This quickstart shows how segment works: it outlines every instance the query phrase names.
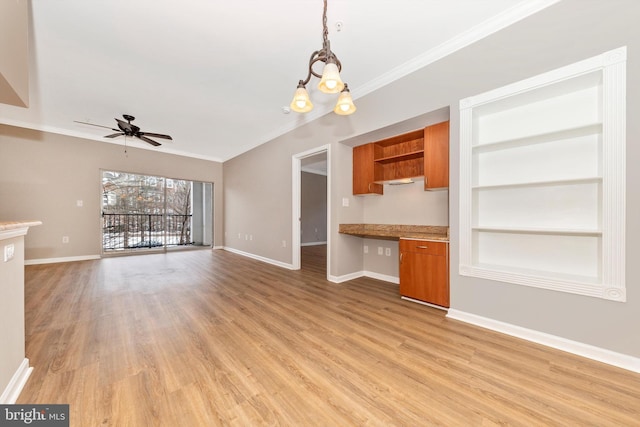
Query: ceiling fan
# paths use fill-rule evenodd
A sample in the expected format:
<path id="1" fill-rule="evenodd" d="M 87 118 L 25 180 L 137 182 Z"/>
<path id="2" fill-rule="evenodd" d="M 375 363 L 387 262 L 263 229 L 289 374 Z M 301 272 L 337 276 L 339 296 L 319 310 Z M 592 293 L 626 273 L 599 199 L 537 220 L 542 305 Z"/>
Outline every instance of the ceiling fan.
<path id="1" fill-rule="evenodd" d="M 172 137 L 168 135 L 148 132 L 142 132 L 138 126 L 132 124 L 131 122 L 135 120 L 135 117 L 124 113 L 123 117 L 126 121 L 116 118 L 115 119 L 117 123 L 118 129 L 86 122 L 78 121 L 73 122 L 99 127 L 110 129 L 117 132 L 117 133 L 106 135 L 105 138 L 113 138 L 124 135 L 125 136 L 135 137 L 154 146 L 159 146 L 162 144 L 148 137 L 151 137 L 172 140 Z"/>

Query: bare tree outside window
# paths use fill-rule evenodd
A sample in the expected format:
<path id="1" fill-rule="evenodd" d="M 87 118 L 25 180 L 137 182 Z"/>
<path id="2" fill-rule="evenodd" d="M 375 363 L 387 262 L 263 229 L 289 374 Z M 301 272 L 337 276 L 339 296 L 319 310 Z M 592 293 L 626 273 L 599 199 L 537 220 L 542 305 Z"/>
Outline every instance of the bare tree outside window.
<path id="1" fill-rule="evenodd" d="M 103 252 L 148 248 L 159 248 L 171 246 L 184 246 L 193 244 L 191 237 L 192 213 L 192 182 L 161 177 L 109 171 L 103 171 L 102 182 Z"/>

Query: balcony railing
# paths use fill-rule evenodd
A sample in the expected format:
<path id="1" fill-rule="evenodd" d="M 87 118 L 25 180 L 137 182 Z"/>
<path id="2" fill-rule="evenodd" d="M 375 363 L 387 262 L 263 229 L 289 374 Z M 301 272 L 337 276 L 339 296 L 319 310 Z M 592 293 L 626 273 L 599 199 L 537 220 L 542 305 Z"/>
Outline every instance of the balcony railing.
<path id="1" fill-rule="evenodd" d="M 191 232 L 192 215 L 158 214 L 103 213 L 103 251 L 115 251 L 131 249 L 152 248 L 192 245 Z"/>

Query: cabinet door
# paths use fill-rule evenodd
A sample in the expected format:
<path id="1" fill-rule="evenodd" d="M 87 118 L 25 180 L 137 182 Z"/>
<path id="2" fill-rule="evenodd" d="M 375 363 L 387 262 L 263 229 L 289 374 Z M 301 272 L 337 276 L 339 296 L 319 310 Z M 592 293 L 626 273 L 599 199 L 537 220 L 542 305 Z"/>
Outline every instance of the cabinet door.
<path id="1" fill-rule="evenodd" d="M 434 251 L 427 249 L 423 252 L 407 250 L 407 244 L 403 245 L 401 239 L 400 258 L 400 295 L 427 302 L 449 308 L 449 296 L 448 263 L 446 254 L 442 255 L 433 255 Z M 447 245 L 442 243 L 434 245 Z M 435 243 L 430 243 L 431 248 Z"/>
<path id="2" fill-rule="evenodd" d="M 375 169 L 374 158 L 374 144 L 370 143 L 353 148 L 353 195 L 370 194 L 383 194 L 383 186 L 379 184 L 374 183 L 374 173 Z"/>
<path id="3" fill-rule="evenodd" d="M 440 123 L 424 128 L 424 174 L 425 178 L 424 189 L 428 190 L 442 188 L 447 188 L 449 185 L 449 121 Z"/>

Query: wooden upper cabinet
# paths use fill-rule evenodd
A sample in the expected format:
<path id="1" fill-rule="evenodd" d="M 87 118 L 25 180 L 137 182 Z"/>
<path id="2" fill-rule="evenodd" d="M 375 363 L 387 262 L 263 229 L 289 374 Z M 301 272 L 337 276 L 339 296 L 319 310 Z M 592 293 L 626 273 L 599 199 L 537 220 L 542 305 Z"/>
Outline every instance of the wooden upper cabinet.
<path id="1" fill-rule="evenodd" d="M 375 176 L 374 149 L 373 143 L 353 147 L 353 195 L 374 194 L 383 194 L 383 187 L 381 184 L 375 183 Z"/>
<path id="2" fill-rule="evenodd" d="M 447 121 L 392 137 L 359 146 L 353 148 L 353 195 L 372 194 L 383 194 L 383 183 L 391 181 L 424 176 L 424 190 L 431 190 L 449 187 L 449 122 Z"/>
<path id="3" fill-rule="evenodd" d="M 440 123 L 424 128 L 424 190 L 430 190 L 449 187 L 449 121 Z"/>

